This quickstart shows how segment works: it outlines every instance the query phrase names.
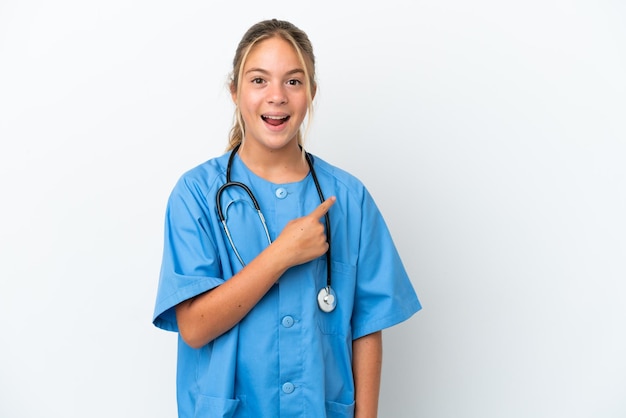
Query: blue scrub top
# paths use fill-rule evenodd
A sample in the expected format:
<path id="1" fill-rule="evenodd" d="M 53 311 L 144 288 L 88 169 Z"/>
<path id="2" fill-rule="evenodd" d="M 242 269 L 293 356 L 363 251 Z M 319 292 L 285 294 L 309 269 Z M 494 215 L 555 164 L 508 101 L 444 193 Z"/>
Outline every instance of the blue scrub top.
<path id="1" fill-rule="evenodd" d="M 332 237 L 331 250 L 332 285 L 337 297 L 337 308 L 331 313 L 322 312 L 317 305 L 317 293 L 326 283 L 326 257 L 322 256 L 305 264 L 290 268 L 242 321 L 231 330 L 199 349 L 192 349 L 178 336 L 177 394 L 179 417 L 352 417 L 354 413 L 354 385 L 352 371 L 352 340 L 394 325 L 411 317 L 421 306 L 401 261 L 386 225 L 370 194 L 358 179 L 316 157 L 312 157 L 321 189 L 326 197 L 336 196 L 336 202 L 329 210 Z M 158 328 L 178 332 L 174 308 L 179 303 L 218 286 L 243 268 L 231 248 L 217 214 L 215 199 L 217 190 L 224 182 L 229 153 L 204 163 L 185 173 L 176 184 L 169 198 L 166 212 L 163 257 L 153 322 Z M 310 173 L 301 181 L 284 184 L 271 183 L 255 175 L 235 156 L 231 172 L 232 180 L 245 183 L 252 189 L 266 220 L 271 238 L 275 239 L 290 220 L 307 215 L 321 203 Z M 239 189 L 231 187 L 223 193 L 221 204 L 236 246 L 245 262 L 249 262 L 268 245 L 261 223 L 247 195 Z"/>

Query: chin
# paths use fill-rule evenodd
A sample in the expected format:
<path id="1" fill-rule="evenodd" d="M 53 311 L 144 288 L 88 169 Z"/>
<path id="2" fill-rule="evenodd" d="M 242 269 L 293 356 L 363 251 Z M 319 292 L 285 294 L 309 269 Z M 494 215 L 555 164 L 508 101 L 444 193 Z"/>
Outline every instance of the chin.
<path id="1" fill-rule="evenodd" d="M 261 145 L 269 149 L 277 151 L 293 146 L 293 144 L 297 144 L 297 140 L 295 135 L 290 139 L 286 140 L 272 139 L 265 141 L 260 141 Z"/>

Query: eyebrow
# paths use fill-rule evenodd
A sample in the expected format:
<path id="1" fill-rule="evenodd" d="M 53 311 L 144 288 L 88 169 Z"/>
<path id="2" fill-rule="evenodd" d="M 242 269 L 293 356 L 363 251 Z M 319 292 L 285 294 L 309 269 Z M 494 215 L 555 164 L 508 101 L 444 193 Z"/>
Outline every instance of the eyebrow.
<path id="1" fill-rule="evenodd" d="M 261 68 L 252 68 L 245 72 L 246 75 L 250 73 L 257 72 L 264 74 L 269 74 L 269 71 L 265 70 Z M 304 74 L 305 73 L 303 69 L 297 68 L 287 72 L 286 75 L 300 74 Z"/>

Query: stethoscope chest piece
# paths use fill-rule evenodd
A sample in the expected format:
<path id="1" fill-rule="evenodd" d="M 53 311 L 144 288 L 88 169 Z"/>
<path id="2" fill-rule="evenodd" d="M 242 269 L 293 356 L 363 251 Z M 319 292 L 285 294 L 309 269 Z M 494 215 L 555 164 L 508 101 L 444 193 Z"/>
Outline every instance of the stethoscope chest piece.
<path id="1" fill-rule="evenodd" d="M 336 296 L 334 291 L 331 286 L 326 286 L 321 289 L 318 294 L 317 298 L 319 307 L 322 311 L 327 313 L 331 312 L 335 309 L 336 305 Z"/>

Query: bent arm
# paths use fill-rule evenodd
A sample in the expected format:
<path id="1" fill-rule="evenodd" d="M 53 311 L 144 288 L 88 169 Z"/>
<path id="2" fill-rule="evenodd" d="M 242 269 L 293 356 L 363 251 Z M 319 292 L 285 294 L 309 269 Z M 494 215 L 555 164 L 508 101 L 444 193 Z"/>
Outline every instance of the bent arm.
<path id="1" fill-rule="evenodd" d="M 200 348 L 215 338 L 229 330 L 245 316 L 267 292 L 286 270 L 288 266 L 280 261 L 280 252 L 276 246 L 269 246 L 237 274 L 216 288 L 180 303 L 176 307 L 176 316 L 180 334 L 184 341 L 193 348 Z"/>
<path id="2" fill-rule="evenodd" d="M 364 336 L 353 341 L 353 371 L 355 387 L 355 418 L 377 418 L 382 364 L 382 330 L 368 335 Z"/>
<path id="3" fill-rule="evenodd" d="M 176 307 L 176 317 L 180 334 L 183 340 L 193 348 L 200 348 L 230 329 L 244 318 L 288 268 L 307 262 L 325 253 L 329 249 L 321 219 L 336 200 L 333 196 L 321 204 L 308 215 L 289 222 L 276 240 L 234 276 L 216 288 L 180 303 Z"/>

